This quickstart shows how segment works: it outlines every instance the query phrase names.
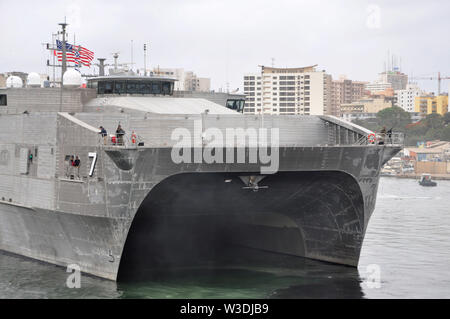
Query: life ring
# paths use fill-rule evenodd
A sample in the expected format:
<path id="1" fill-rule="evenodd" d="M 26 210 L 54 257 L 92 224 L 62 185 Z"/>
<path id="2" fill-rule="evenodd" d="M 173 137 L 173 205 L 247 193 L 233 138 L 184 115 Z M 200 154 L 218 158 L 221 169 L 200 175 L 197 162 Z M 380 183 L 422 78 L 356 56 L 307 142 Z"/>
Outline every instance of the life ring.
<path id="1" fill-rule="evenodd" d="M 367 136 L 368 142 L 372 144 L 375 143 L 376 137 L 374 133 L 372 133 Z"/>

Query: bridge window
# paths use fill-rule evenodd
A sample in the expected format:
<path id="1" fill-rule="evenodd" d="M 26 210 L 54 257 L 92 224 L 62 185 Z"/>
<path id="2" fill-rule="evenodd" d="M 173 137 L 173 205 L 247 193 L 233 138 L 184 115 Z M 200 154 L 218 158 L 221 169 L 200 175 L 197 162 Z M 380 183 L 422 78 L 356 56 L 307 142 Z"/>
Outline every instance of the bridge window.
<path id="1" fill-rule="evenodd" d="M 170 94 L 171 88 L 170 82 L 163 82 L 162 87 L 163 93 L 164 95 L 169 94 Z"/>
<path id="2" fill-rule="evenodd" d="M 99 82 L 98 85 L 98 93 L 100 94 L 104 94 L 105 82 Z"/>
<path id="3" fill-rule="evenodd" d="M 151 93 L 150 91 L 150 87 L 148 83 L 144 82 L 138 84 L 138 90 L 140 94 L 147 94 Z"/>
<path id="4" fill-rule="evenodd" d="M 5 94 L 0 94 L 0 106 L 7 106 L 7 95 Z"/>
<path id="5" fill-rule="evenodd" d="M 227 108 L 238 111 L 239 112 L 243 112 L 244 108 L 245 100 L 236 100 L 228 99 L 226 105 Z"/>
<path id="6" fill-rule="evenodd" d="M 112 94 L 113 92 L 113 82 L 104 82 L 105 86 L 104 87 L 104 93 L 107 94 Z"/>
<path id="7" fill-rule="evenodd" d="M 161 92 L 161 83 L 155 82 L 153 83 L 152 84 L 152 93 L 155 94 L 160 94 Z"/>
<path id="8" fill-rule="evenodd" d="M 128 80 L 117 81 L 117 80 L 106 81 L 100 80 L 102 81 L 89 81 L 88 87 L 91 88 L 97 89 L 98 94 L 157 94 L 172 95 L 173 93 L 174 84 L 168 81 L 166 82 L 159 81 L 141 80 L 130 81 Z"/>
<path id="9" fill-rule="evenodd" d="M 124 82 L 115 81 L 115 85 L 114 92 L 117 94 L 126 94 L 126 83 Z"/>
<path id="10" fill-rule="evenodd" d="M 138 93 L 137 86 L 135 82 L 127 82 L 127 93 L 130 94 L 134 94 Z"/>

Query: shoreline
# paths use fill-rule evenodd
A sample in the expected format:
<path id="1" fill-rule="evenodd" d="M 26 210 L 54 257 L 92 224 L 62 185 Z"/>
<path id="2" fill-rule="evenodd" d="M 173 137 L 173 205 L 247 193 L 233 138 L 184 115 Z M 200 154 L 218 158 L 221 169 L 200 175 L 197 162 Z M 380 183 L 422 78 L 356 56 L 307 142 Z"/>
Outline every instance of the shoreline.
<path id="1" fill-rule="evenodd" d="M 391 175 L 385 175 L 381 174 L 380 177 L 392 177 L 397 178 L 416 179 L 416 180 L 420 179 L 421 175 L 422 174 L 409 174 Z M 432 179 L 435 180 L 450 180 L 450 174 L 431 174 Z"/>

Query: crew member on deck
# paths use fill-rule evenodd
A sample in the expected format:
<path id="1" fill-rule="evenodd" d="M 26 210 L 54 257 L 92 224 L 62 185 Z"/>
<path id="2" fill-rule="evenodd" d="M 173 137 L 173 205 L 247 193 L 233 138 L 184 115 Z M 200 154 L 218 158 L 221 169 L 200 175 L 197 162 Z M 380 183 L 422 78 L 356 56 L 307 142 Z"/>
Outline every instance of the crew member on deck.
<path id="1" fill-rule="evenodd" d="M 124 134 L 125 136 L 125 132 L 122 128 L 120 124 L 119 124 L 117 128 L 116 133 L 117 141 L 118 145 L 124 145 L 123 138 Z"/>
<path id="2" fill-rule="evenodd" d="M 106 129 L 102 126 L 101 125 L 99 129 L 100 129 L 99 135 L 100 133 L 103 138 L 105 146 L 107 143 L 107 133 Z"/>
<path id="3" fill-rule="evenodd" d="M 73 165 L 75 168 L 76 169 L 78 178 L 80 178 L 79 170 L 80 164 L 80 160 L 78 156 L 77 155 Z"/>

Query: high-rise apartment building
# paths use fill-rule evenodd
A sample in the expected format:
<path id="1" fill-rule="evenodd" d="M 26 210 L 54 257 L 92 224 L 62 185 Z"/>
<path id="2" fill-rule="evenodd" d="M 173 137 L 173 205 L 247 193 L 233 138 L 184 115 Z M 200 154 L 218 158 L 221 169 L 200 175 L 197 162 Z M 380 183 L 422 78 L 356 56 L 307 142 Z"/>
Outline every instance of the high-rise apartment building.
<path id="1" fill-rule="evenodd" d="M 415 112 L 415 98 L 424 94 L 424 93 L 417 85 L 413 84 L 408 84 L 405 90 L 399 90 L 395 91 L 396 100 L 397 102 L 397 106 L 401 107 L 403 109 L 407 112 Z"/>
<path id="2" fill-rule="evenodd" d="M 341 115 L 340 106 L 343 104 L 349 104 L 353 102 L 357 101 L 362 98 L 365 94 L 365 82 L 355 81 L 349 80 L 344 78 L 340 78 L 342 79 L 332 81 L 331 92 L 331 106 L 327 113 L 338 117 Z"/>
<path id="3" fill-rule="evenodd" d="M 370 94 L 376 94 L 380 92 L 390 88 L 394 90 L 405 90 L 408 83 L 408 76 L 405 74 L 400 72 L 396 70 L 386 71 L 379 74 L 379 79 L 374 82 L 366 84 L 366 89 L 372 93 Z"/>
<path id="4" fill-rule="evenodd" d="M 243 113 L 257 114 L 262 113 L 268 114 L 289 115 L 299 114 L 310 115 L 321 115 L 326 114 L 327 110 L 331 107 L 331 76 L 322 71 L 316 71 L 316 66 L 293 68 L 280 68 L 268 67 L 262 66 L 261 74 L 244 74 L 244 93 L 246 96 L 246 105 Z"/>
<path id="5" fill-rule="evenodd" d="M 393 90 L 405 90 L 408 83 L 408 75 L 396 70 L 391 70 L 393 71 L 386 71 L 379 74 L 379 82 L 382 83 L 390 83 Z"/>

